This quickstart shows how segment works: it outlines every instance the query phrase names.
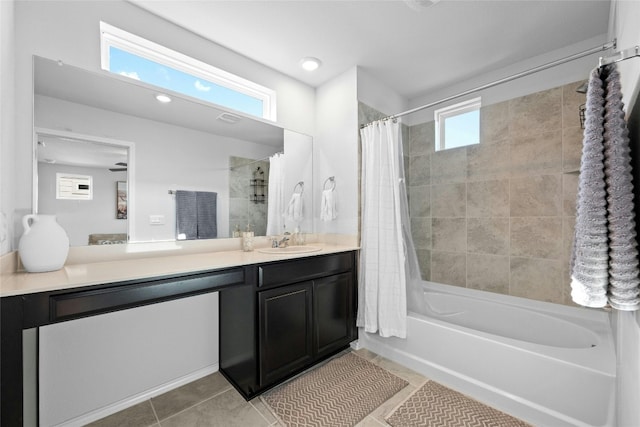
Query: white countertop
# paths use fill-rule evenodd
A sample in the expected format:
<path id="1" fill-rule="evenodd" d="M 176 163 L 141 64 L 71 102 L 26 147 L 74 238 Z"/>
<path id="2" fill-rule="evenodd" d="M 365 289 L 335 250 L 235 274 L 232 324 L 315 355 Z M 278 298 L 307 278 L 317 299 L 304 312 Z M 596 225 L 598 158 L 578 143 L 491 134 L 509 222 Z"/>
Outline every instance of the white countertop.
<path id="1" fill-rule="evenodd" d="M 157 256 L 145 258 L 127 259 L 74 264 L 68 264 L 58 271 L 39 273 L 16 272 L 4 274 L 0 277 L 0 296 L 4 297 L 34 293 L 67 289 L 85 286 L 187 273 L 255 264 L 357 250 L 357 246 L 323 243 L 315 243 L 311 245 L 322 247 L 320 251 L 297 254 L 267 254 L 256 251 L 244 252 L 240 250 L 220 251 L 181 255 Z"/>

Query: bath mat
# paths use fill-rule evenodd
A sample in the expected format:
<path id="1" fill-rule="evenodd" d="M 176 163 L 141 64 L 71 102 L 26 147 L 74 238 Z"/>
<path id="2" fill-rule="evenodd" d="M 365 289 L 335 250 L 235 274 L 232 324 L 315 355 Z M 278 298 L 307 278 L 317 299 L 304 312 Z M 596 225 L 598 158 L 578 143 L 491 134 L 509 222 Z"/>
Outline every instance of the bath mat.
<path id="1" fill-rule="evenodd" d="M 385 401 L 404 388 L 409 383 L 353 353 L 347 353 L 262 395 L 262 399 L 283 424 L 289 427 L 317 426 L 322 427 L 339 427 L 354 426 Z"/>
<path id="2" fill-rule="evenodd" d="M 394 427 L 422 426 L 427 427 L 473 427 L 477 426 L 508 427 L 531 427 L 529 424 L 472 399 L 460 393 L 443 386 L 433 381 L 429 381 L 419 388 L 392 412 L 386 419 L 387 423 Z"/>

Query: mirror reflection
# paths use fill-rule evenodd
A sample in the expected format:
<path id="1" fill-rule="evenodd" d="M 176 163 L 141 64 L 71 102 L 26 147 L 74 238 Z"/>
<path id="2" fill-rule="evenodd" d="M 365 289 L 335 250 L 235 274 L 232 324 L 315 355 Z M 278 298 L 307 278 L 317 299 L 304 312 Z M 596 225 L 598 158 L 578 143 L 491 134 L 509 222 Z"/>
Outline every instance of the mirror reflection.
<path id="1" fill-rule="evenodd" d="M 128 227 L 127 183 L 128 179 L 129 147 L 127 144 L 100 142 L 80 137 L 74 137 L 69 134 L 36 130 L 37 143 L 38 213 L 56 212 L 58 223 L 67 231 L 71 246 L 123 243 L 127 241 Z"/>
<path id="2" fill-rule="evenodd" d="M 34 57 L 34 116 L 36 141 L 34 145 L 38 161 L 34 171 L 34 202 L 37 212 L 55 214 L 69 235 L 72 245 L 119 243 L 125 241 L 164 241 L 177 239 L 176 191 L 185 191 L 215 194 L 215 233 L 208 232 L 206 237 L 230 238 L 236 230 L 245 230 L 248 224 L 257 235 L 265 235 L 268 221 L 270 157 L 286 151 L 286 176 L 281 184 L 286 199 L 298 181 L 304 181 L 312 189 L 311 137 L 282 129 L 271 123 L 172 94 L 170 104 L 160 104 L 155 100 L 156 88 L 120 76 L 88 71 L 39 57 Z M 92 177 L 93 200 L 68 200 L 54 198 L 57 173 Z M 288 224 L 282 221 L 280 232 L 297 227 L 311 233 L 312 220 L 308 215 Z M 304 210 L 311 213 L 311 191 L 307 192 Z M 61 152 L 60 158 L 53 159 L 54 148 Z"/>

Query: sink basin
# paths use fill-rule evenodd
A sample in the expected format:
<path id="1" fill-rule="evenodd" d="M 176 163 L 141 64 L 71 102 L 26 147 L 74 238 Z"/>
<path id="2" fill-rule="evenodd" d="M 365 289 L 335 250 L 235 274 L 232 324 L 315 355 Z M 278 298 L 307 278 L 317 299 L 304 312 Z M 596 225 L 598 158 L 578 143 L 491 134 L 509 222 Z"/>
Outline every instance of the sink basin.
<path id="1" fill-rule="evenodd" d="M 289 246 L 278 248 L 264 248 L 256 249 L 257 252 L 269 254 L 296 254 L 312 252 L 320 251 L 323 248 L 316 246 L 309 246 L 303 245 L 305 246 Z"/>

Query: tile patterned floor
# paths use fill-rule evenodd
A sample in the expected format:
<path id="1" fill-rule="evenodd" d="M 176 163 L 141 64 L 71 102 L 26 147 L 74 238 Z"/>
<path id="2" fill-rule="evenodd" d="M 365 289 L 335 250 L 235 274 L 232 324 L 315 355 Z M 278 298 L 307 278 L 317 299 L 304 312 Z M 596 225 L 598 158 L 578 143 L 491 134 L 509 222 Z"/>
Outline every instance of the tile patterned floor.
<path id="1" fill-rule="evenodd" d="M 190 383 L 90 424 L 93 427 L 130 427 L 153 426 L 157 427 L 180 426 L 203 426 L 246 427 L 281 426 L 259 398 L 247 402 L 227 381 L 220 373 L 216 373 Z M 372 427 L 389 426 L 383 419 L 387 414 L 405 399 L 425 381 L 425 377 L 398 364 L 362 348 L 356 353 L 408 381 L 409 385 L 379 407 L 356 426 L 359 427 Z"/>

